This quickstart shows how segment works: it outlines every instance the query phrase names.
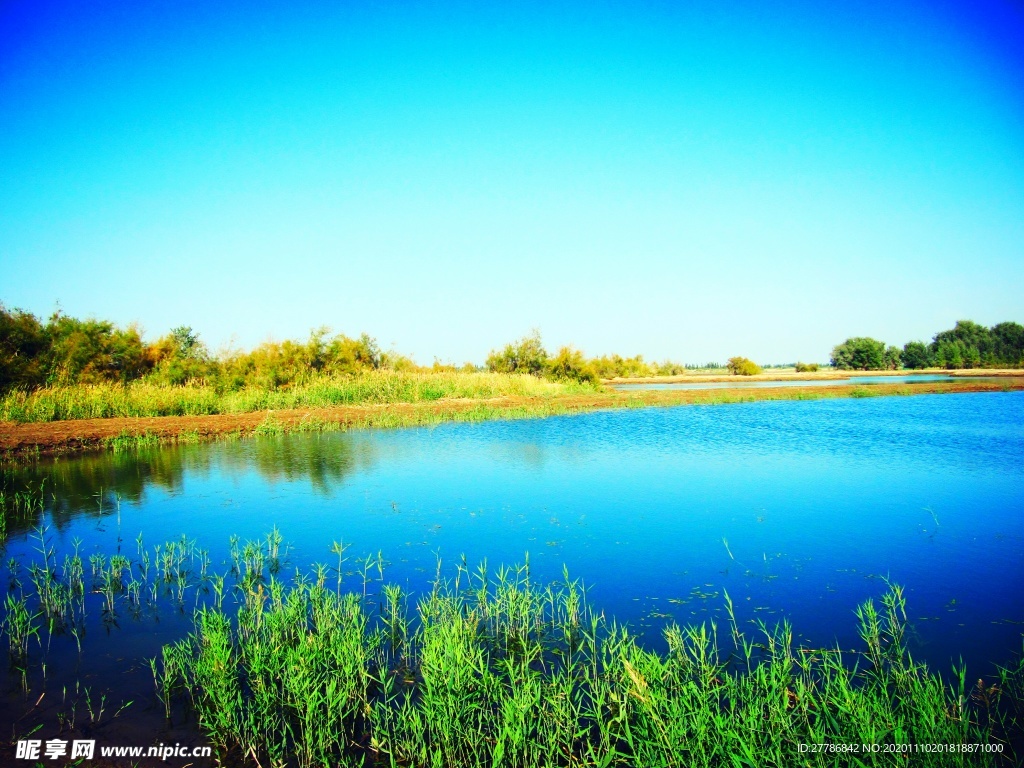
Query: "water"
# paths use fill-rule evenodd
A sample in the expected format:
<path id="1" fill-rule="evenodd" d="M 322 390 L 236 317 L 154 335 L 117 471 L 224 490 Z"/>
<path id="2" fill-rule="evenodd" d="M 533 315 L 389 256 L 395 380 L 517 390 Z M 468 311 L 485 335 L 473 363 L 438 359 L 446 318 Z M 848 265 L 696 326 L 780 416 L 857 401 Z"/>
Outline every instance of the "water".
<path id="1" fill-rule="evenodd" d="M 729 591 L 742 626 L 790 620 L 799 643 L 858 647 L 853 610 L 859 602 L 882 595 L 886 578 L 906 586 L 913 655 L 944 671 L 961 656 L 976 678 L 1021 649 L 1024 575 L 1024 393 L 1013 392 L 621 410 L 539 420 L 501 421 L 388 431 L 286 436 L 42 462 L 7 478 L 11 487 L 46 485 L 48 537 L 60 560 L 77 538 L 82 555 L 120 550 L 134 557 L 140 532 L 146 547 L 186 535 L 210 550 L 213 571 L 227 570 L 229 536 L 258 539 L 277 525 L 290 547 L 284 574 L 337 560 L 329 548 L 334 540 L 349 544 L 346 586 L 360 590 L 356 559 L 380 552 L 388 562 L 384 579 L 422 591 L 440 561 L 448 577 L 464 555 L 471 568 L 486 557 L 491 567 L 528 561 L 536 579 L 561 579 L 563 566 L 588 586 L 590 603 L 634 628 L 651 647 L 664 651 L 659 634 L 667 622 L 724 621 L 724 591 Z M 131 617 L 122 611 L 115 627 L 93 620 L 80 663 L 71 638 L 56 638 L 49 653 L 51 689 L 77 674 L 99 684 L 121 679 L 125 698 L 153 699 L 146 658 L 190 630 L 190 607 Z M 3 559 L 26 564 L 37 557 L 38 541 L 29 530 L 13 530 Z"/>
<path id="2" fill-rule="evenodd" d="M 880 376 L 865 375 L 839 379 L 791 380 L 777 381 L 745 381 L 741 379 L 725 382 L 673 382 L 611 384 L 614 389 L 623 391 L 642 390 L 693 390 L 739 388 L 802 387 L 817 386 L 853 386 L 883 384 L 912 384 L 945 381 L 989 382 L 1000 381 L 999 377 L 976 376 L 976 377 L 951 376 L 947 374 L 908 374 L 906 375 Z"/>

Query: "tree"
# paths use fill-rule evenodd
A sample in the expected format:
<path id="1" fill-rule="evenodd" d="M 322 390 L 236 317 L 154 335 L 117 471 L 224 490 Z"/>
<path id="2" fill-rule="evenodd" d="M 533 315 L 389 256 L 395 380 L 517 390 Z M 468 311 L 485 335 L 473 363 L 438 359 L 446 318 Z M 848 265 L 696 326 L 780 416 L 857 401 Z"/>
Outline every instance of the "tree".
<path id="1" fill-rule="evenodd" d="M 905 343 L 901 356 L 901 361 L 904 368 L 911 369 L 922 369 L 931 366 L 931 356 L 927 347 L 923 342 L 917 341 Z"/>
<path id="2" fill-rule="evenodd" d="M 891 345 L 886 348 L 884 357 L 885 367 L 888 370 L 898 370 L 901 366 L 901 350 L 895 346 Z"/>
<path id="3" fill-rule="evenodd" d="M 126 329 L 116 328 L 112 323 L 93 319 L 81 320 L 64 315 L 58 311 L 51 317 L 46 329 L 50 340 L 46 366 L 48 382 L 57 384 L 96 383 L 103 381 L 128 381 L 142 376 L 151 365 L 137 328 L 131 326 Z"/>
<path id="4" fill-rule="evenodd" d="M 885 343 L 869 337 L 852 337 L 833 348 L 831 359 L 832 366 L 838 369 L 853 370 L 884 370 L 886 359 L 886 347 Z"/>
<path id="5" fill-rule="evenodd" d="M 958 320 L 953 329 L 937 333 L 931 345 L 931 351 L 935 354 L 944 343 L 951 350 L 954 345 L 959 349 L 959 362 L 956 368 L 968 366 L 993 363 L 995 354 L 995 340 L 990 330 L 970 320 Z M 947 366 L 949 360 L 947 355 Z"/>
<path id="6" fill-rule="evenodd" d="M 744 357 L 733 357 L 728 360 L 727 364 L 727 368 L 732 375 L 742 375 L 746 376 L 760 374 L 762 371 L 761 367 L 752 361 Z"/>
<path id="7" fill-rule="evenodd" d="M 182 359 L 191 359 L 197 357 L 201 350 L 198 334 L 193 331 L 191 327 L 185 326 L 180 326 L 171 330 L 170 337 L 176 356 Z"/>
<path id="8" fill-rule="evenodd" d="M 219 374 L 221 369 L 220 363 L 212 359 L 205 345 L 191 327 L 183 325 L 175 328 L 149 347 L 147 352 L 158 379 L 171 385 L 183 385 L 191 381 L 205 381 Z"/>
<path id="9" fill-rule="evenodd" d="M 556 356 L 550 359 L 547 364 L 547 374 L 552 378 L 578 381 L 584 383 L 596 384 L 599 380 L 593 368 L 589 365 L 581 352 L 573 347 L 565 346 L 560 349 Z"/>
<path id="10" fill-rule="evenodd" d="M 951 370 L 959 369 L 964 367 L 964 346 L 963 342 L 956 340 L 942 340 L 937 345 L 934 358 L 936 366 Z"/>
<path id="11" fill-rule="evenodd" d="M 526 373 L 539 376 L 544 372 L 549 357 L 543 346 L 539 331 L 535 330 L 529 335 L 524 337 L 516 342 L 508 344 L 501 352 L 492 351 L 486 361 L 486 366 L 490 371 L 502 373 Z"/>
<path id="12" fill-rule="evenodd" d="M 990 332 L 993 343 L 993 362 L 998 365 L 1013 366 L 1024 364 L 1024 327 L 1015 322 L 1004 322 L 991 327 Z"/>
<path id="13" fill-rule="evenodd" d="M 49 347 L 49 338 L 46 330 L 34 315 L 17 309 L 9 312 L 0 304 L 0 393 L 13 388 L 30 389 L 43 384 L 45 380 L 44 359 Z"/>

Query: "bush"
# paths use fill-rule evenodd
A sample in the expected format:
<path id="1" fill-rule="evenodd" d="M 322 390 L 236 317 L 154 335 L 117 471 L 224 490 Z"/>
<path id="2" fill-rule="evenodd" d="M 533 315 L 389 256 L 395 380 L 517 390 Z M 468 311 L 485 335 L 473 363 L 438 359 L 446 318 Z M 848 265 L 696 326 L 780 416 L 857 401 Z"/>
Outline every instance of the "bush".
<path id="1" fill-rule="evenodd" d="M 562 380 L 573 380 L 583 383 L 598 384 L 598 376 L 579 350 L 567 346 L 561 348 L 556 356 L 550 359 L 547 364 L 547 374 L 552 378 Z"/>
<path id="2" fill-rule="evenodd" d="M 819 369 L 819 365 L 815 363 L 809 363 L 797 362 L 795 365 L 796 372 L 817 372 Z"/>
<path id="3" fill-rule="evenodd" d="M 762 368 L 752 361 L 744 357 L 733 357 L 728 360 L 727 368 L 732 375 L 741 375 L 748 376 L 762 373 Z"/>
<path id="4" fill-rule="evenodd" d="M 486 363 L 488 370 L 499 373 L 525 373 L 539 376 L 545 371 L 549 357 L 543 346 L 539 332 L 535 330 L 529 335 L 514 343 L 510 343 L 500 352 L 492 351 L 488 357 Z"/>

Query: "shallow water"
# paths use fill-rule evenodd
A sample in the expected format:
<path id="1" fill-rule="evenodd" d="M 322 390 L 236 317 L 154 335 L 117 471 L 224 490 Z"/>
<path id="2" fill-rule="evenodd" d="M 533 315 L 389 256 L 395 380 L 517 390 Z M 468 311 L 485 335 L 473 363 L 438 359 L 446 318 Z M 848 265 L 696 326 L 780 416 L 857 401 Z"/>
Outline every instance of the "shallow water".
<path id="1" fill-rule="evenodd" d="M 793 380 L 775 381 L 745 381 L 741 378 L 727 382 L 684 382 L 628 383 L 611 385 L 614 389 L 623 391 L 644 390 L 693 390 L 739 388 L 799 387 L 818 386 L 851 386 L 885 384 L 912 384 L 942 381 L 990 382 L 999 381 L 999 377 L 984 376 L 968 377 L 959 376 L 955 377 L 947 374 L 909 374 L 890 376 L 853 376 L 842 379 Z"/>
<path id="2" fill-rule="evenodd" d="M 591 605 L 633 626 L 653 648 L 662 649 L 660 632 L 667 622 L 724 621 L 724 591 L 729 591 L 742 624 L 791 620 L 798 643 L 858 647 L 853 610 L 859 602 L 882 595 L 885 578 L 906 586 L 913 655 L 944 671 L 961 655 L 977 677 L 1021 649 L 1024 583 L 1024 393 L 1014 392 L 633 409 L 533 420 L 444 425 L 432 428 L 285 436 L 41 462 L 6 479 L 9 487 L 37 487 L 45 478 L 47 540 L 61 560 L 78 539 L 82 555 L 120 550 L 134 557 L 140 532 L 147 547 L 186 535 L 210 551 L 213 572 L 227 570 L 229 536 L 256 540 L 276 526 L 290 547 L 283 573 L 334 561 L 332 541 L 349 543 L 347 587 L 361 590 L 356 559 L 380 552 L 388 562 L 383 578 L 421 591 L 434 575 L 438 556 L 448 577 L 463 556 L 471 568 L 486 557 L 491 567 L 528 561 L 536 579 L 561 579 L 563 564 L 588 586 Z M 153 693 L 146 658 L 190 629 L 190 607 L 131 615 L 121 611 L 115 627 L 94 618 L 80 662 L 73 639 L 57 636 L 49 651 L 49 687 L 78 675 L 142 701 Z M 23 565 L 37 558 L 38 535 L 23 527 L 12 532 L 3 558 Z M 379 589 L 375 574 L 367 592 Z"/>

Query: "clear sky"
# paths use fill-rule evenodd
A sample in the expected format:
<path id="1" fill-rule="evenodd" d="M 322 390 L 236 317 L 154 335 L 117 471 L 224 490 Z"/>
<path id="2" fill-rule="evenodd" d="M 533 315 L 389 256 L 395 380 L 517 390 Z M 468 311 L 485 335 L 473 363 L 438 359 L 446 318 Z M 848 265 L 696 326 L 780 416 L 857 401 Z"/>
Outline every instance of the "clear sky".
<path id="1" fill-rule="evenodd" d="M 742 354 L 764 363 L 827 359 L 831 347 L 851 335 L 868 335 L 901 345 L 970 318 L 987 325 L 1024 318 L 1024 14 L 1020 2 L 657 2 L 647 1 L 273 3 L 189 1 L 69 2 L 10 0 L 0 3 L 0 302 L 47 317 L 58 304 L 68 314 L 139 323 L 150 340 L 181 324 L 192 325 L 211 348 L 306 336 L 314 325 L 371 336 L 419 360 L 482 361 L 489 350 L 539 327 L 549 349 L 571 342 L 591 355 L 615 352 L 698 363 Z"/>

